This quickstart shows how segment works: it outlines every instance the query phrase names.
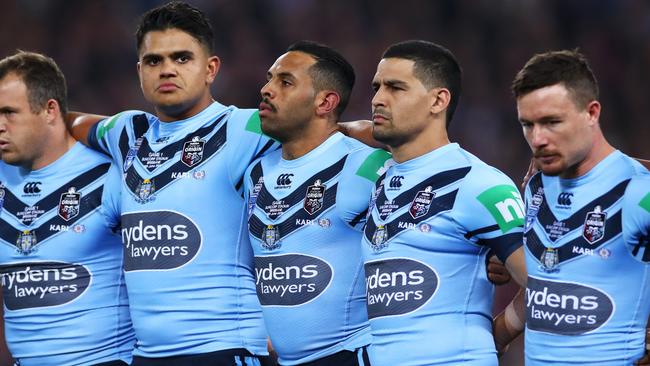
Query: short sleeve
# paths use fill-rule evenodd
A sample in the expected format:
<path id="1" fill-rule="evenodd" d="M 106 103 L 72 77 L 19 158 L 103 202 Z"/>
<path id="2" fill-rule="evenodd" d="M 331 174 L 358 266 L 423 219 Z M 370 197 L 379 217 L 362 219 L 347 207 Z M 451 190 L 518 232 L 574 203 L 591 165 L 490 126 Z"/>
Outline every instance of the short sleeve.
<path id="1" fill-rule="evenodd" d="M 523 226 L 525 218 L 523 202 L 519 192 L 512 181 L 500 172 L 499 173 L 471 175 L 467 177 L 471 188 L 464 195 L 462 202 L 467 206 L 462 209 L 465 214 L 462 224 L 467 230 L 465 237 L 478 244 L 486 246 L 492 249 L 499 259 L 505 263 L 507 258 L 523 244 Z"/>

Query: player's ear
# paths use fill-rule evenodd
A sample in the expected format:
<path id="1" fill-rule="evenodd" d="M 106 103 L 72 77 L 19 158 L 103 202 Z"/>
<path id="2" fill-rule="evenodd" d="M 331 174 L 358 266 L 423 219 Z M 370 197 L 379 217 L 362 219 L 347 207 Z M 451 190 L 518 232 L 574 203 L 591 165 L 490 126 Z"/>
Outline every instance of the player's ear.
<path id="1" fill-rule="evenodd" d="M 432 88 L 429 92 L 431 98 L 430 111 L 431 113 L 436 115 L 441 113 L 445 113 L 451 101 L 451 95 L 450 91 L 446 88 Z"/>
<path id="2" fill-rule="evenodd" d="M 338 106 L 340 102 L 340 96 L 336 92 L 328 90 L 323 90 L 317 94 L 315 100 L 317 104 L 316 107 L 316 115 L 323 116 L 327 114 L 333 113 Z"/>
<path id="3" fill-rule="evenodd" d="M 212 56 L 208 58 L 207 71 L 206 80 L 207 84 L 211 84 L 215 79 L 219 71 L 221 63 L 219 57 L 216 56 Z"/>
<path id="4" fill-rule="evenodd" d="M 601 110 L 601 106 L 599 102 L 594 100 L 589 103 L 586 110 L 589 116 L 589 120 L 591 125 L 596 124 L 598 123 Z"/>

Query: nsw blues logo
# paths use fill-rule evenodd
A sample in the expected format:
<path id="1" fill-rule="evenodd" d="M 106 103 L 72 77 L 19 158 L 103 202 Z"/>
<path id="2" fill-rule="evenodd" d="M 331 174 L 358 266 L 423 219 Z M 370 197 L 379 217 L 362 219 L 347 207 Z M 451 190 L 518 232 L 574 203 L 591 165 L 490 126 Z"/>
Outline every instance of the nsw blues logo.
<path id="1" fill-rule="evenodd" d="M 153 195 L 156 189 L 154 179 L 143 179 L 143 181 L 138 184 L 135 190 L 137 196 L 136 201 L 143 204 L 154 200 L 156 198 Z"/>
<path id="2" fill-rule="evenodd" d="M 379 225 L 373 234 L 372 239 L 371 246 L 374 251 L 378 251 L 382 249 L 387 247 L 388 243 L 388 231 L 386 225 Z"/>
<path id="3" fill-rule="evenodd" d="M 19 233 L 16 243 L 17 248 L 19 253 L 26 255 L 30 254 L 34 249 L 33 249 L 37 242 L 36 234 L 33 232 L 28 230 L 24 230 Z"/>
<path id="4" fill-rule="evenodd" d="M 269 250 L 274 250 L 280 248 L 281 244 L 280 243 L 280 238 L 279 227 L 269 224 L 264 227 L 263 232 L 263 237 L 262 248 Z"/>
<path id="5" fill-rule="evenodd" d="M 600 206 L 596 206 L 594 211 L 587 213 L 583 229 L 583 236 L 588 243 L 592 245 L 601 240 L 604 236 L 605 232 L 606 212 L 602 212 Z"/>

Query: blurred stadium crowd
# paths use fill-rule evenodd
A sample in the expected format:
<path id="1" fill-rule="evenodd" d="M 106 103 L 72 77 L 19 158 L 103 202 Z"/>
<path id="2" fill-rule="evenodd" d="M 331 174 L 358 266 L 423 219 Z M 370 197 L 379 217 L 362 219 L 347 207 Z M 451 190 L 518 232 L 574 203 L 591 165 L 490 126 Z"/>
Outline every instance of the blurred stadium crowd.
<path id="1" fill-rule="evenodd" d="M 464 69 L 463 97 L 451 128 L 451 138 L 488 163 L 501 169 L 517 181 L 524 174 L 529 154 L 517 123 L 515 105 L 509 89 L 514 74 L 533 53 L 554 49 L 579 47 L 590 59 L 601 86 L 601 100 L 604 108 L 602 122 L 605 133 L 618 148 L 634 156 L 649 158 L 650 124 L 646 121 L 647 95 L 650 83 L 650 2 L 638 0 L 439 0 L 433 1 L 411 0 L 329 0 L 190 0 L 212 19 L 217 39 L 217 49 L 223 63 L 214 93 L 222 103 L 250 107 L 257 106 L 261 87 L 268 66 L 291 43 L 300 39 L 312 39 L 338 48 L 354 65 L 359 78 L 344 120 L 369 118 L 371 93 L 370 82 L 380 55 L 386 46 L 399 40 L 420 38 L 443 44 L 456 54 Z M 107 114 L 126 109 L 151 109 L 142 98 L 136 75 L 136 55 L 133 34 L 138 15 L 164 1 L 4 0 L 0 20 L 0 47 L 3 57 L 19 49 L 43 52 L 53 57 L 68 77 L 71 109 Z"/>

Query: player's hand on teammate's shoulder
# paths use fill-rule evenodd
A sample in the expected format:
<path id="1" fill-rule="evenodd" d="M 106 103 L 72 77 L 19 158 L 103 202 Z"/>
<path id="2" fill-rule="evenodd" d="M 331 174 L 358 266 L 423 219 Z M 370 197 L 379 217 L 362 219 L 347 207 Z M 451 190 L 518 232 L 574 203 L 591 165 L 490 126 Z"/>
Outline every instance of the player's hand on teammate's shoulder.
<path id="1" fill-rule="evenodd" d="M 504 285 L 508 283 L 512 278 L 510 274 L 503 263 L 495 256 L 497 255 L 492 255 L 489 259 L 487 265 L 488 279 L 496 285 Z"/>
<path id="2" fill-rule="evenodd" d="M 532 177 L 532 176 L 538 172 L 538 170 L 535 165 L 534 160 L 532 158 L 529 164 L 528 169 L 522 181 L 521 186 L 520 186 L 522 191 L 525 191 L 525 188 L 528 182 Z"/>

